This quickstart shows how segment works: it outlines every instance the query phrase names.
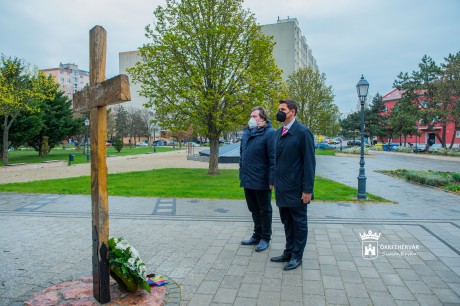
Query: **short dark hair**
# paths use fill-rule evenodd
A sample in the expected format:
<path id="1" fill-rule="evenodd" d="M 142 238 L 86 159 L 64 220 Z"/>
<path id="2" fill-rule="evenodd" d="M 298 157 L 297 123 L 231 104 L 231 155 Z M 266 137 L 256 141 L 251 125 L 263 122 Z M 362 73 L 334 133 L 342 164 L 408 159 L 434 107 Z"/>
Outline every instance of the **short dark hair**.
<path id="1" fill-rule="evenodd" d="M 251 110 L 251 114 L 254 111 L 259 110 L 259 115 L 262 119 L 267 120 L 267 118 L 264 108 L 261 107 L 261 106 L 257 106 L 255 107 Z"/>
<path id="2" fill-rule="evenodd" d="M 298 110 L 296 102 L 292 101 L 294 100 L 288 99 L 281 99 L 283 100 L 279 100 L 279 104 L 287 104 L 287 106 L 289 110 L 293 110 L 294 108 L 295 114 L 296 116 L 297 112 L 297 108 Z"/>

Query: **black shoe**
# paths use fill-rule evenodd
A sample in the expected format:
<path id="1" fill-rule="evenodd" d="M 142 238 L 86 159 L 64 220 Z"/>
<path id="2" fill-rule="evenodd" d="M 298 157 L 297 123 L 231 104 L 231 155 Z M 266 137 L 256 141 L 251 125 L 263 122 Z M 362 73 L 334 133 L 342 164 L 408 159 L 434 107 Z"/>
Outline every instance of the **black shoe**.
<path id="1" fill-rule="evenodd" d="M 250 239 L 241 241 L 241 244 L 244 245 L 255 245 L 259 244 L 260 240 L 255 239 L 257 238 L 251 237 Z"/>
<path id="2" fill-rule="evenodd" d="M 298 260 L 298 259 L 293 258 L 284 266 L 284 270 L 286 271 L 295 269 L 301 265 L 302 264 L 302 260 Z"/>
<path id="3" fill-rule="evenodd" d="M 269 247 L 269 243 L 268 242 L 264 240 L 260 240 L 259 244 L 258 245 L 255 249 L 256 252 L 260 252 L 265 250 Z"/>
<path id="4" fill-rule="evenodd" d="M 286 262 L 290 261 L 291 257 L 286 255 L 283 253 L 282 255 L 275 257 L 273 257 L 269 260 L 272 262 Z"/>

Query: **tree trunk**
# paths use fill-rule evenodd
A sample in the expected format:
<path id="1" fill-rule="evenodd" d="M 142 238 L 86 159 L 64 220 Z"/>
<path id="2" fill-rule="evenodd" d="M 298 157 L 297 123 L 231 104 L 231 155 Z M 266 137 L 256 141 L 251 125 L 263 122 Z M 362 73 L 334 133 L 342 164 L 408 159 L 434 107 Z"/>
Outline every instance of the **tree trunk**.
<path id="1" fill-rule="evenodd" d="M 218 136 L 211 136 L 210 138 L 209 136 L 210 144 L 210 152 L 209 167 L 208 174 L 213 175 L 219 174 L 218 164 L 219 144 L 219 140 Z"/>
<path id="2" fill-rule="evenodd" d="M 3 153 L 2 159 L 3 157 L 3 164 L 5 167 L 8 163 L 8 134 L 9 130 L 8 121 L 8 117 L 6 116 L 4 116 L 3 135 L 3 145 L 2 149 Z"/>

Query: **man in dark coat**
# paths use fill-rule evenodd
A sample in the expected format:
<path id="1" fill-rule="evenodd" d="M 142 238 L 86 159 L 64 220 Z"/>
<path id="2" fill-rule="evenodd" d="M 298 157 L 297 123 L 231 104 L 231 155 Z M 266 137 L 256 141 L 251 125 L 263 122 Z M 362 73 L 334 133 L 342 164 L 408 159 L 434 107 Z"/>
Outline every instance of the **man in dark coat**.
<path id="1" fill-rule="evenodd" d="M 316 161 L 315 158 L 314 137 L 309 129 L 295 119 L 297 111 L 297 106 L 295 102 L 291 100 L 280 100 L 277 116 L 278 121 L 283 122 L 283 126 L 276 131 L 275 138 L 275 189 L 276 203 L 279 209 L 280 217 L 285 230 L 286 244 L 285 249 L 282 255 L 271 258 L 271 262 L 289 262 L 284 266 L 284 270 L 291 270 L 296 268 L 302 264 L 302 259 L 307 240 L 308 231 L 307 206 L 313 198 L 313 193 Z"/>
<path id="2" fill-rule="evenodd" d="M 274 183 L 274 137 L 275 131 L 267 117 L 263 108 L 259 106 L 252 109 L 248 126 L 245 130 L 241 140 L 240 151 L 240 186 L 244 188 L 245 196 L 249 211 L 251 212 L 254 223 L 254 231 L 251 238 L 242 241 L 241 244 L 246 245 L 258 245 L 255 249 L 258 252 L 263 251 L 269 247 L 272 231 L 272 208 L 271 203 L 272 191 L 272 187 Z"/>

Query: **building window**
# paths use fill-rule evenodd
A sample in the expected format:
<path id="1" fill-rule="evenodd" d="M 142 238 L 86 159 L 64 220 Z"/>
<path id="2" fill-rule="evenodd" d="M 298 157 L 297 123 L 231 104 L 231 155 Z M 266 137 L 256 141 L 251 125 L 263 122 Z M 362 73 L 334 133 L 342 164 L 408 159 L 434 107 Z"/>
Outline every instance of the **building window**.
<path id="1" fill-rule="evenodd" d="M 74 83 L 77 83 L 78 82 L 78 78 L 76 77 L 74 77 Z"/>
<path id="2" fill-rule="evenodd" d="M 456 138 L 460 138 L 460 130 L 457 130 L 456 133 Z"/>
<path id="3" fill-rule="evenodd" d="M 384 113 L 385 112 L 388 112 L 388 107 L 385 105 L 383 108 Z"/>

